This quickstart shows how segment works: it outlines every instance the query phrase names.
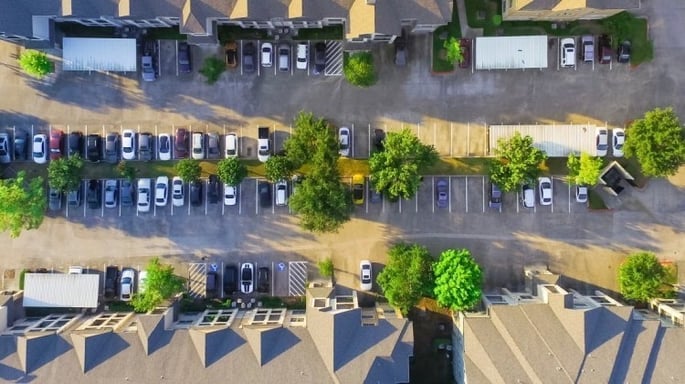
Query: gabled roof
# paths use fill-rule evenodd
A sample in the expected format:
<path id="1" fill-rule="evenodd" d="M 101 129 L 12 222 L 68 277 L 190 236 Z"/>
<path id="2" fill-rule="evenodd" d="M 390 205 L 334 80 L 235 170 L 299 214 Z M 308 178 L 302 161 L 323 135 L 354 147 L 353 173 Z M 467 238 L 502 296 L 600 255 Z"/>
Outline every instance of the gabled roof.
<path id="1" fill-rule="evenodd" d="M 273 327 L 258 327 L 246 326 L 243 330 L 254 355 L 261 366 L 265 365 L 282 354 L 287 353 L 293 346 L 302 341 L 288 329 L 279 326 Z"/>
<path id="2" fill-rule="evenodd" d="M 105 328 L 100 330 L 94 331 L 90 330 L 86 331 L 75 331 L 70 334 L 73 347 L 83 372 L 86 373 L 98 365 L 108 360 L 111 356 L 124 350 L 127 345 L 119 335 L 113 332 L 111 328 Z"/>
<path id="3" fill-rule="evenodd" d="M 147 356 L 153 353 L 158 349 L 164 346 L 168 341 L 168 335 L 163 327 L 163 316 L 159 314 L 142 314 L 137 316 L 137 332 L 144 351 Z"/>
<path id="4" fill-rule="evenodd" d="M 192 342 L 197 352 L 203 367 L 207 367 L 229 354 L 245 343 L 244 339 L 239 336 L 235 331 L 227 327 L 202 327 L 200 328 L 192 328 L 188 331 Z"/>

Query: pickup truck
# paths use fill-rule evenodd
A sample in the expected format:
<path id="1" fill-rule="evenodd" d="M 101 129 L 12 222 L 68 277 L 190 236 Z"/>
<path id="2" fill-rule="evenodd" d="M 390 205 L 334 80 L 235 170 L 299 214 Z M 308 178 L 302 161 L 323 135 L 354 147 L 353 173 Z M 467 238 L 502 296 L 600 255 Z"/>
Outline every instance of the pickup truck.
<path id="1" fill-rule="evenodd" d="M 594 37 L 590 35 L 586 35 L 581 37 L 582 58 L 584 62 L 592 63 L 594 60 Z"/>
<path id="2" fill-rule="evenodd" d="M 258 127 L 258 160 L 261 162 L 266 162 L 270 155 L 270 146 L 269 137 L 270 133 L 268 127 Z"/>

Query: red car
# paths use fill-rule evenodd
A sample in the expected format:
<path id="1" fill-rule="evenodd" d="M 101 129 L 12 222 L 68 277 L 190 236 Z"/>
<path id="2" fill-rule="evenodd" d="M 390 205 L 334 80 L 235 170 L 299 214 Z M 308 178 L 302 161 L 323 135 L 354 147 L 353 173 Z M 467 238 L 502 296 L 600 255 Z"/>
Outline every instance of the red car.
<path id="1" fill-rule="evenodd" d="M 62 146 L 64 134 L 61 130 L 52 129 L 50 133 L 50 145 L 49 143 L 50 151 L 50 160 L 56 160 L 62 157 Z"/>
<path id="2" fill-rule="evenodd" d="M 175 158 L 180 159 L 188 157 L 188 131 L 184 128 L 177 128 L 176 131 L 174 145 L 174 152 Z"/>
<path id="3" fill-rule="evenodd" d="M 459 63 L 459 67 L 462 68 L 470 68 L 471 66 L 471 40 L 469 39 L 461 39 L 460 44 L 463 60 Z"/>

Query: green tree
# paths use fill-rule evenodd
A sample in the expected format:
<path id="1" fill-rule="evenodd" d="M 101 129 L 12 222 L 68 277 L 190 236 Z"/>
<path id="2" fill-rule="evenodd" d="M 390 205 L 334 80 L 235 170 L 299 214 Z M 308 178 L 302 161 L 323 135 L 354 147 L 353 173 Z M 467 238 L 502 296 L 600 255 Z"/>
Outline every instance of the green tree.
<path id="1" fill-rule="evenodd" d="M 15 178 L 0 180 L 0 229 L 3 233 L 9 231 L 10 237 L 16 238 L 20 235 L 22 230 L 28 230 L 37 229 L 42 224 L 46 207 L 46 200 L 43 180 L 40 176 L 27 181 L 25 171 L 20 171 Z"/>
<path id="2" fill-rule="evenodd" d="M 409 199 L 413 197 L 421 184 L 421 173 L 424 168 L 433 164 L 438 161 L 438 153 L 432 145 L 424 145 L 409 129 L 405 129 L 400 132 L 389 132 L 386 136 L 383 151 L 374 152 L 369 159 L 370 177 L 376 190 L 384 194 L 392 201 L 402 198 Z"/>
<path id="3" fill-rule="evenodd" d="M 129 163 L 125 160 L 121 160 L 117 165 L 117 171 L 119 172 L 120 176 L 127 179 L 132 182 L 135 178 L 137 173 L 136 169 Z"/>
<path id="4" fill-rule="evenodd" d="M 288 157 L 284 156 L 270 156 L 267 160 L 265 164 L 265 176 L 267 180 L 274 183 L 281 180 L 286 180 L 290 178 L 294 170 L 293 165 L 290 161 Z"/>
<path id="5" fill-rule="evenodd" d="M 54 66 L 53 62 L 49 60 L 46 54 L 35 50 L 26 50 L 21 53 L 19 59 L 19 65 L 29 75 L 37 78 L 41 78 L 54 71 Z"/>
<path id="6" fill-rule="evenodd" d="M 428 250 L 424 247 L 417 244 L 397 244 L 390 248 L 388 255 L 389 259 L 386 265 L 377 277 L 377 281 L 389 303 L 400 310 L 405 315 L 424 296 L 432 295 L 433 286 L 432 265 L 433 260 Z"/>
<path id="7" fill-rule="evenodd" d="M 435 285 L 434 292 L 436 296 L 438 304 L 454 311 L 459 311 L 471 308 L 478 303 L 481 297 L 482 289 L 483 276 L 481 267 L 477 264 L 467 249 L 449 249 L 441 253 L 439 260 L 434 264 L 433 269 L 435 280 Z"/>
<path id="8" fill-rule="evenodd" d="M 490 179 L 504 191 L 511 192 L 517 190 L 522 185 L 530 182 L 536 179 L 539 174 L 539 166 L 547 157 L 543 151 L 534 147 L 532 137 L 528 136 L 523 136 L 518 132 L 508 139 L 502 138 L 498 140 L 497 147 L 495 151 L 496 158 L 490 161 L 489 166 Z"/>
<path id="9" fill-rule="evenodd" d="M 619 268 L 619 280 L 621 293 L 626 299 L 641 302 L 647 302 L 651 299 L 659 297 L 661 290 L 666 278 L 666 271 L 655 255 L 648 252 L 641 252 L 629 255 Z"/>
<path id="10" fill-rule="evenodd" d="M 181 178 L 184 182 L 189 183 L 199 180 L 201 173 L 201 167 L 199 161 L 192 159 L 181 159 L 175 166 L 176 171 Z"/>
<path id="11" fill-rule="evenodd" d="M 207 84 L 214 84 L 218 80 L 220 76 L 225 70 L 225 63 L 221 60 L 213 56 L 210 56 L 205 59 L 202 67 L 199 72 L 206 77 Z"/>
<path id="12" fill-rule="evenodd" d="M 333 276 L 334 270 L 334 266 L 333 262 L 331 258 L 327 258 L 323 260 L 322 260 L 317 263 L 318 265 L 319 270 L 320 274 L 324 277 L 328 277 L 329 278 Z"/>
<path id="13" fill-rule="evenodd" d="M 337 178 L 329 176 L 311 175 L 305 178 L 296 193 L 290 197 L 290 207 L 300 218 L 300 225 L 303 229 L 314 232 L 336 232 L 345 222 L 349 221 L 352 204 L 351 196 L 348 187 Z"/>
<path id="14" fill-rule="evenodd" d="M 450 38 L 444 41 L 443 46 L 446 51 L 446 57 L 447 61 L 453 64 L 457 63 L 461 63 L 464 59 L 459 40 L 454 37 L 450 37 Z"/>
<path id="15" fill-rule="evenodd" d="M 68 158 L 66 157 L 51 161 L 48 166 L 48 182 L 50 187 L 63 193 L 77 189 L 81 186 L 83 165 L 84 165 L 83 159 L 77 154 Z"/>
<path id="16" fill-rule="evenodd" d="M 645 175 L 658 177 L 674 175 L 685 161 L 685 144 L 683 128 L 672 108 L 657 108 L 651 111 L 646 112 L 644 118 L 634 121 L 627 130 L 624 150 L 627 157 L 636 157 Z"/>
<path id="17" fill-rule="evenodd" d="M 248 174 L 247 168 L 237 157 L 231 157 L 219 161 L 217 165 L 217 174 L 219 178 L 223 183 L 234 186 L 239 185 Z"/>
<path id="18" fill-rule="evenodd" d="M 333 132 L 325 120 L 314 117 L 313 113 L 305 112 L 300 112 L 294 119 L 294 127 L 292 135 L 284 142 L 284 150 L 294 169 L 300 168 L 304 164 L 309 162 L 316 151 L 318 144 L 318 138 L 325 138 L 324 133 L 334 136 Z"/>
<path id="19" fill-rule="evenodd" d="M 583 152 L 579 157 L 572 153 L 569 154 L 567 162 L 567 166 L 569 171 L 569 176 L 568 180 L 571 185 L 581 185 L 592 186 L 597 183 L 602 167 L 602 158 L 595 157 Z"/>
<path id="20" fill-rule="evenodd" d="M 376 83 L 376 77 L 372 54 L 369 52 L 358 52 L 356 53 L 351 53 L 344 59 L 343 72 L 345 77 L 350 84 L 362 87 L 368 87 Z"/>
<path id="21" fill-rule="evenodd" d="M 161 264 L 158 258 L 154 258 L 146 265 L 147 276 L 144 293 L 135 294 L 131 302 L 136 312 L 147 312 L 153 309 L 163 301 L 182 291 L 184 283 L 182 279 L 174 274 L 174 268 L 170 265 L 165 265 Z"/>

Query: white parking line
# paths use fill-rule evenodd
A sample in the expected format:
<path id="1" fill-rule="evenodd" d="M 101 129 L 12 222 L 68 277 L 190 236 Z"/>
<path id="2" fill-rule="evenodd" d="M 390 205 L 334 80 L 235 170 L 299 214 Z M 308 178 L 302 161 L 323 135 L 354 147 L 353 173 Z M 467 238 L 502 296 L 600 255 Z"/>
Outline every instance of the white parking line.
<path id="1" fill-rule="evenodd" d="M 259 213 L 259 190 L 258 179 L 255 179 L 255 212 L 257 216 Z"/>
<path id="2" fill-rule="evenodd" d="M 161 58 L 161 43 L 158 39 L 157 42 L 157 47 L 158 59 L 158 63 L 157 68 L 159 77 L 163 76 L 162 75 L 161 66 L 162 61 Z"/>
<path id="3" fill-rule="evenodd" d="M 272 190 L 272 205 L 271 203 L 272 211 L 272 215 L 275 215 L 275 194 L 276 196 L 275 184 L 271 184 Z"/>
<path id="4" fill-rule="evenodd" d="M 399 202 L 399 206 L 398 204 L 399 209 L 399 213 L 402 213 L 402 199 L 401 196 L 398 200 Z"/>
<path id="5" fill-rule="evenodd" d="M 354 124 L 352 124 L 351 127 L 351 138 L 350 142 L 352 151 L 352 158 L 356 157 L 355 156 L 355 137 L 354 132 L 355 132 L 354 128 Z"/>
<path id="6" fill-rule="evenodd" d="M 175 63 L 176 61 L 176 75 L 179 76 L 178 58 L 177 56 L 178 50 L 178 40 L 176 40 L 175 43 L 176 49 L 175 54 L 176 58 Z"/>
<path id="7" fill-rule="evenodd" d="M 370 159 L 371 153 L 371 125 L 369 122 L 368 127 L 368 156 Z"/>
<path id="8" fill-rule="evenodd" d="M 188 183 L 187 191 L 188 201 L 188 209 L 187 211 L 189 217 L 191 215 L 191 211 L 190 194 L 190 183 Z M 185 195 L 184 197 L 184 203 L 185 201 Z M 185 184 L 184 187 L 185 189 Z"/>
<path id="9" fill-rule="evenodd" d="M 450 157 L 453 157 L 453 124 L 454 123 L 450 122 Z M 468 141 L 468 138 L 467 139 Z"/>
<path id="10" fill-rule="evenodd" d="M 468 213 L 468 176 L 466 176 L 465 179 L 465 212 Z"/>
<path id="11" fill-rule="evenodd" d="M 431 179 L 431 183 L 432 191 L 431 195 L 432 199 L 432 211 L 434 214 L 435 210 L 435 177 L 432 176 Z"/>
<path id="12" fill-rule="evenodd" d="M 241 184 L 239 184 L 237 189 L 238 193 L 238 203 L 239 215 L 241 214 L 242 208 L 241 210 L 242 206 L 241 203 L 242 199 Z"/>
<path id="13" fill-rule="evenodd" d="M 550 178 L 551 182 L 551 193 L 552 197 L 554 196 L 554 177 Z M 554 211 L 554 199 L 552 198 L 551 211 L 552 214 Z"/>
<path id="14" fill-rule="evenodd" d="M 153 151 L 153 160 L 158 160 L 159 142 L 158 127 L 156 123 L 155 126 L 155 147 Z"/>
<path id="15" fill-rule="evenodd" d="M 519 193 L 517 189 L 516 194 L 516 212 L 519 213 L 520 206 L 519 201 Z"/>
<path id="16" fill-rule="evenodd" d="M 205 215 L 207 215 L 208 211 L 208 198 L 209 184 L 209 180 L 207 180 L 206 183 L 205 188 L 205 192 L 204 190 L 205 196 L 204 202 L 205 208 L 204 206 Z"/>
<path id="17" fill-rule="evenodd" d="M 482 208 L 483 214 L 485 211 L 485 178 L 486 177 L 482 176 L 482 201 L 483 203 Z"/>
<path id="18" fill-rule="evenodd" d="M 85 190 L 87 181 L 86 183 L 85 179 L 80 187 L 83 193 L 82 192 L 82 196 L 81 200 L 83 204 L 83 217 L 86 217 L 86 212 L 87 204 L 84 197 L 86 197 L 86 192 L 85 194 L 86 188 Z"/>
<path id="19" fill-rule="evenodd" d="M 569 182 L 568 187 L 568 212 L 570 215 L 571 211 L 571 185 Z M 593 63 L 594 65 L 594 62 Z"/>
<path id="20" fill-rule="evenodd" d="M 103 182 L 101 182 L 101 204 L 101 217 L 104 217 L 104 212 L 105 206 L 104 202 L 105 190 L 105 183 Z"/>
<path id="21" fill-rule="evenodd" d="M 370 186 L 370 179 L 367 177 L 365 177 L 365 202 L 365 213 L 368 213 L 369 202 Z"/>
<path id="22" fill-rule="evenodd" d="M 448 197 L 449 195 L 448 204 L 448 212 L 452 213 L 452 206 L 451 202 L 452 198 L 452 195 L 451 190 L 452 192 L 451 183 L 452 177 L 448 177 L 448 184 L 449 192 Z M 435 196 L 435 193 L 434 194 Z"/>

